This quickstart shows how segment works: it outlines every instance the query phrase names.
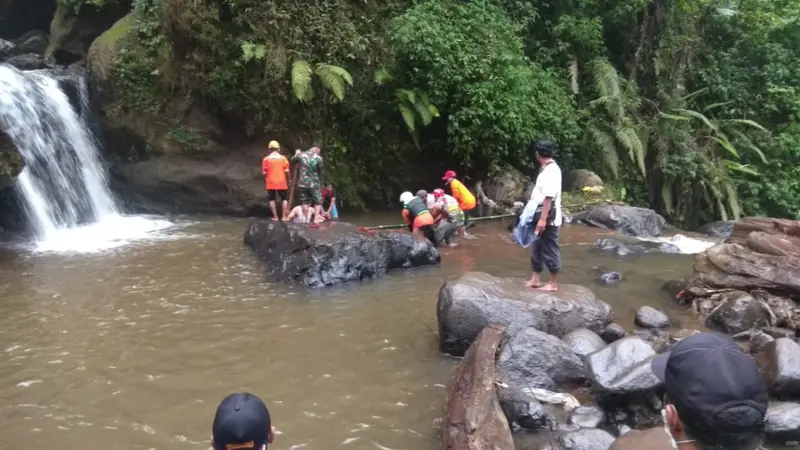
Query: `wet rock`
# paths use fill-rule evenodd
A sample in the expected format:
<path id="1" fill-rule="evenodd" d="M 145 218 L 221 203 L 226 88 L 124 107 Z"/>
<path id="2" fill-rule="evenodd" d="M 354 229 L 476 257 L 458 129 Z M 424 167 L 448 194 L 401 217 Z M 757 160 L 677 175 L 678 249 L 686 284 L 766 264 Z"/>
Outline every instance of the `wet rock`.
<path id="1" fill-rule="evenodd" d="M 604 284 L 608 285 L 612 284 L 616 284 L 622 280 L 622 275 L 618 272 L 608 272 L 600 275 L 600 281 Z"/>
<path id="2" fill-rule="evenodd" d="M 769 439 L 780 442 L 800 441 L 800 404 L 796 403 L 788 402 L 771 401 L 768 406 L 766 418 L 765 433 Z"/>
<path id="3" fill-rule="evenodd" d="M 640 237 L 655 237 L 660 236 L 666 223 L 665 219 L 653 210 L 629 206 L 611 205 L 597 205 L 574 217 L 575 220 L 586 225 L 614 230 L 626 235 Z"/>
<path id="4" fill-rule="evenodd" d="M 681 328 L 683 329 L 676 330 L 669 333 L 670 345 L 675 343 L 683 339 L 692 335 L 700 333 L 700 331 L 695 329 L 689 329 Z"/>
<path id="5" fill-rule="evenodd" d="M 622 436 L 631 431 L 633 430 L 630 426 L 623 424 L 617 426 L 617 437 Z"/>
<path id="6" fill-rule="evenodd" d="M 610 323 L 600 334 L 605 342 L 610 343 L 614 342 L 625 337 L 627 333 L 624 328 L 620 325 L 616 323 Z"/>
<path id="7" fill-rule="evenodd" d="M 603 180 L 595 173 L 589 170 L 583 169 L 576 169 L 565 173 L 563 179 L 563 190 L 567 192 L 576 191 L 581 191 L 587 187 L 603 187 Z"/>
<path id="8" fill-rule="evenodd" d="M 525 328 L 531 327 L 561 338 L 574 329 L 585 328 L 598 332 L 603 330 L 613 319 L 613 311 L 609 305 L 596 297 L 588 288 L 575 285 L 562 285 L 556 294 L 526 288 L 519 279 L 506 279 L 479 272 L 468 272 L 455 281 L 446 282 L 440 289 L 437 310 L 441 352 L 461 356 L 483 327 L 492 322 L 506 323 L 509 327 L 509 336 Z"/>
<path id="9" fill-rule="evenodd" d="M 526 186 L 532 181 L 521 172 L 511 167 L 504 167 L 482 184 L 483 191 L 487 197 L 493 200 L 498 204 L 506 206 L 511 206 L 517 201 L 524 201 L 528 199 L 525 195 Z"/>
<path id="10" fill-rule="evenodd" d="M 251 221 L 243 241 L 266 263 L 268 273 L 278 281 L 301 284 L 310 287 L 323 287 L 381 276 L 388 270 L 438 264 L 439 254 L 429 241 L 415 241 L 410 234 L 389 232 L 372 235 L 360 232 L 355 226 L 344 222 L 325 223 L 316 227 L 302 224 L 291 224 L 261 220 Z"/>
<path id="11" fill-rule="evenodd" d="M 654 390 L 662 384 L 651 371 L 650 362 L 656 353 L 648 343 L 636 337 L 626 337 L 611 344 L 599 351 L 587 356 L 584 362 L 592 387 L 593 392 L 600 396 L 611 395 L 625 395 L 646 393 Z"/>
<path id="12" fill-rule="evenodd" d="M 619 257 L 623 257 L 635 254 L 640 254 L 646 252 L 647 248 L 643 245 L 639 244 L 631 244 L 620 242 L 619 240 L 610 238 L 602 238 L 595 241 L 594 248 L 605 251 L 612 252 Z"/>
<path id="13" fill-rule="evenodd" d="M 15 51 L 15 46 L 12 42 L 0 39 L 0 61 L 7 57 L 12 55 Z"/>
<path id="14" fill-rule="evenodd" d="M 46 34 L 39 30 L 33 30 L 24 34 L 13 40 L 13 42 L 16 48 L 15 51 L 16 54 L 25 54 L 30 53 L 40 55 L 44 55 L 48 44 L 48 38 Z"/>
<path id="15" fill-rule="evenodd" d="M 730 334 L 738 333 L 746 330 L 769 325 L 770 321 L 770 316 L 768 311 L 761 303 L 746 292 L 740 291 L 725 291 L 707 298 L 696 304 L 701 316 L 705 318 L 705 325 L 709 328 Z"/>
<path id="16" fill-rule="evenodd" d="M 558 435 L 556 439 L 558 444 L 562 446 L 563 450 L 607 450 L 613 442 L 615 438 L 607 432 L 596 428 L 583 428 Z"/>
<path id="17" fill-rule="evenodd" d="M 704 225 L 700 227 L 697 231 L 697 233 L 703 234 L 714 237 L 727 237 L 731 235 L 735 222 L 736 221 L 716 221 Z"/>
<path id="18" fill-rule="evenodd" d="M 4 61 L 5 63 L 15 67 L 20 70 L 36 70 L 45 69 L 53 67 L 53 62 L 40 55 L 34 54 L 20 54 L 15 56 L 11 57 Z"/>
<path id="19" fill-rule="evenodd" d="M 528 430 L 536 430 L 546 427 L 548 423 L 548 415 L 542 404 L 530 396 L 518 389 L 513 387 L 507 388 L 497 386 L 497 395 L 502 409 L 512 429 L 516 428 L 520 428 Z"/>
<path id="20" fill-rule="evenodd" d="M 658 245 L 658 249 L 661 253 L 672 254 L 680 254 L 682 253 L 680 247 L 674 244 L 670 243 L 663 242 Z"/>
<path id="21" fill-rule="evenodd" d="M 603 424 L 605 420 L 605 412 L 599 406 L 593 405 L 583 405 L 573 410 L 569 417 L 568 422 L 569 424 L 576 425 L 582 428 L 596 428 Z"/>
<path id="22" fill-rule="evenodd" d="M 796 336 L 796 331 L 788 329 L 779 327 L 764 327 L 760 330 L 776 339 L 783 338 L 790 338 L 794 339 Z"/>
<path id="23" fill-rule="evenodd" d="M 539 388 L 553 391 L 565 386 L 585 381 L 585 373 L 582 361 L 566 344 L 556 337 L 531 327 L 515 333 L 505 344 L 498 360 L 498 370 L 504 377 L 515 385 L 528 388 Z"/>
<path id="24" fill-rule="evenodd" d="M 109 77 L 112 69 L 114 60 L 119 53 L 124 39 L 130 31 L 134 19 L 133 12 L 120 19 L 93 41 L 89 48 L 86 59 L 87 67 L 95 82 L 96 88 L 103 90 L 107 87 L 105 84 Z"/>
<path id="25" fill-rule="evenodd" d="M 446 388 L 446 410 L 442 432 L 443 448 L 458 450 L 481 450 L 490 448 L 496 450 L 514 450 L 514 445 L 509 426 L 498 399 L 495 387 L 496 373 L 496 355 L 504 337 L 505 327 L 497 324 L 492 324 L 482 331 L 462 360 L 451 372 L 451 376 Z"/>
<path id="26" fill-rule="evenodd" d="M 688 283 L 687 279 L 677 279 L 675 280 L 668 280 L 662 285 L 661 290 L 665 291 L 669 295 L 672 300 L 679 300 L 678 297 L 681 292 L 687 287 Z"/>
<path id="27" fill-rule="evenodd" d="M 763 346 L 761 350 L 753 356 L 767 384 L 771 394 L 776 397 L 800 397 L 800 345 L 788 338 L 780 338 Z"/>
<path id="28" fill-rule="evenodd" d="M 666 349 L 671 345 L 672 341 L 669 333 L 663 329 L 658 329 L 655 328 L 651 329 L 638 329 L 633 331 L 631 335 L 639 338 L 647 342 L 656 353 L 660 353 L 667 350 Z"/>
<path id="29" fill-rule="evenodd" d="M 87 51 L 94 40 L 110 27 L 118 20 L 130 11 L 129 5 L 124 2 L 111 2 L 98 9 L 90 4 L 84 5 L 79 13 L 72 7 L 65 3 L 59 2 L 57 8 L 50 25 L 50 42 L 46 49 L 48 55 L 54 55 L 62 64 L 69 64 L 86 56 Z"/>
<path id="30" fill-rule="evenodd" d="M 776 339 L 771 336 L 763 332 L 757 332 L 751 334 L 749 341 L 749 350 L 751 354 L 755 354 L 759 352 L 768 344 L 774 341 Z"/>
<path id="31" fill-rule="evenodd" d="M 669 317 L 661 311 L 649 306 L 643 306 L 638 311 L 635 318 L 635 324 L 640 327 L 645 328 L 668 328 L 670 325 Z"/>
<path id="32" fill-rule="evenodd" d="M 585 328 L 575 330 L 569 333 L 562 338 L 562 341 L 581 359 L 587 355 L 605 347 L 606 343 L 601 337 L 594 332 Z"/>

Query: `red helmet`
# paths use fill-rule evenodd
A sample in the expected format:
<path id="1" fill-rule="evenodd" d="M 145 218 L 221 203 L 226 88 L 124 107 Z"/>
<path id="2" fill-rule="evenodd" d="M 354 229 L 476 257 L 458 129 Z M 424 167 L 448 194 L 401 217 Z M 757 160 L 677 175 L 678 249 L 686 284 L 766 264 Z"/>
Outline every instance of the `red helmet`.
<path id="1" fill-rule="evenodd" d="M 434 198 L 438 199 L 444 196 L 445 194 L 444 190 L 438 188 L 434 190 L 433 193 Z"/>

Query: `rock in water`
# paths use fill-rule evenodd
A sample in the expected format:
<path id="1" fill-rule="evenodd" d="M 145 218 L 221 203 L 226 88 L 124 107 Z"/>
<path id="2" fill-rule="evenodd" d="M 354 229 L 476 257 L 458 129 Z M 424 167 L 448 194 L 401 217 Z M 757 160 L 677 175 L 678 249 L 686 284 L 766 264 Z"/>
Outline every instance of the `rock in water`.
<path id="1" fill-rule="evenodd" d="M 512 387 L 508 388 L 497 386 L 497 395 L 503 411 L 508 421 L 511 426 L 531 430 L 535 430 L 543 428 L 548 424 L 548 415 L 540 402 L 516 388 Z"/>
<path id="2" fill-rule="evenodd" d="M 596 428 L 603 424 L 605 420 L 605 412 L 599 407 L 595 405 L 583 405 L 573 410 L 569 417 L 568 422 L 569 424 L 576 425 L 582 428 Z"/>
<path id="3" fill-rule="evenodd" d="M 778 397 L 800 397 L 800 345 L 788 338 L 781 338 L 764 345 L 760 351 L 755 354 L 755 360 L 765 380 L 772 395 Z"/>
<path id="4" fill-rule="evenodd" d="M 624 328 L 620 325 L 616 323 L 611 323 L 599 334 L 605 342 L 610 343 L 614 342 L 625 337 L 627 333 Z"/>
<path id="5" fill-rule="evenodd" d="M 628 206 L 610 205 L 600 205 L 593 207 L 573 218 L 577 221 L 590 226 L 614 230 L 627 235 L 639 237 L 655 237 L 660 236 L 666 223 L 665 219 L 654 211 L 649 209 Z"/>
<path id="6" fill-rule="evenodd" d="M 656 353 L 648 343 L 636 337 L 626 337 L 611 344 L 599 351 L 587 356 L 584 361 L 592 386 L 593 391 L 600 396 L 609 395 L 625 395 L 646 393 L 654 390 L 662 384 L 651 371 L 650 362 Z"/>
<path id="7" fill-rule="evenodd" d="M 429 241 L 415 241 L 408 233 L 381 232 L 373 236 L 361 232 L 353 225 L 342 222 L 325 223 L 316 228 L 306 225 L 256 220 L 251 222 L 243 241 L 253 249 L 266 264 L 270 275 L 283 282 L 297 283 L 310 287 L 323 287 L 381 276 L 389 270 L 437 264 L 439 260 L 438 252 Z"/>
<path id="8" fill-rule="evenodd" d="M 601 275 L 600 278 L 601 283 L 608 285 L 615 284 L 621 281 L 623 276 L 618 272 L 608 272 Z"/>
<path id="9" fill-rule="evenodd" d="M 557 437 L 557 441 L 564 450 L 607 450 L 611 445 L 615 439 L 612 435 L 605 431 L 595 428 L 584 428 L 562 434 Z"/>
<path id="10" fill-rule="evenodd" d="M 578 357 L 582 359 L 587 355 L 603 348 L 606 344 L 600 336 L 591 330 L 585 329 L 579 329 L 571 332 L 562 338 L 564 342 Z"/>
<path id="11" fill-rule="evenodd" d="M 539 291 L 525 287 L 521 280 L 498 278 L 482 272 L 468 272 L 457 280 L 447 282 L 440 288 L 437 311 L 441 352 L 461 356 L 485 326 L 493 322 L 508 324 L 510 336 L 530 326 L 557 337 L 562 337 L 572 330 L 586 328 L 599 333 L 614 319 L 611 306 L 599 299 L 587 288 L 575 285 L 561 285 L 559 292 L 554 293 Z"/>
<path id="12" fill-rule="evenodd" d="M 767 326 L 770 322 L 770 313 L 761 303 L 746 292 L 734 290 L 721 292 L 710 297 L 697 302 L 697 309 L 705 319 L 705 326 L 725 333 L 734 334 L 755 328 Z"/>
<path id="13" fill-rule="evenodd" d="M 768 406 L 766 421 L 765 433 L 770 439 L 781 442 L 800 441 L 800 404 L 796 403 L 788 402 L 771 401 Z"/>
<path id="14" fill-rule="evenodd" d="M 735 222 L 736 221 L 716 221 L 704 225 L 700 227 L 696 232 L 699 233 L 714 237 L 727 237 L 731 235 Z"/>
<path id="15" fill-rule="evenodd" d="M 640 327 L 645 328 L 668 328 L 670 325 L 670 321 L 667 315 L 661 311 L 649 306 L 644 306 L 639 309 L 635 318 L 635 324 Z"/>
<path id="16" fill-rule="evenodd" d="M 544 389 L 554 391 L 565 385 L 578 383 L 586 379 L 582 361 L 565 343 L 556 337 L 532 328 L 528 328 L 513 335 L 505 344 L 498 360 L 498 367 L 501 374 L 515 385 L 519 387 Z"/>

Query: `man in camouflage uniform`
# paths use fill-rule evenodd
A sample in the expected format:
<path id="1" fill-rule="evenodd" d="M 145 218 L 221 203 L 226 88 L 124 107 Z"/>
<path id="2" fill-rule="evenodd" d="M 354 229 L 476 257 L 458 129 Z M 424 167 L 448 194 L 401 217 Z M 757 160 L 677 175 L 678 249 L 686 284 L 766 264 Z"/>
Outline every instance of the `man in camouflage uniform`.
<path id="1" fill-rule="evenodd" d="M 322 217 L 322 207 L 321 184 L 323 165 L 323 159 L 320 155 L 321 150 L 318 146 L 314 146 L 310 150 L 303 152 L 298 149 L 290 162 L 300 164 L 297 185 L 299 189 L 300 202 L 304 205 L 313 205 L 315 209 L 315 216 L 319 222 Z"/>

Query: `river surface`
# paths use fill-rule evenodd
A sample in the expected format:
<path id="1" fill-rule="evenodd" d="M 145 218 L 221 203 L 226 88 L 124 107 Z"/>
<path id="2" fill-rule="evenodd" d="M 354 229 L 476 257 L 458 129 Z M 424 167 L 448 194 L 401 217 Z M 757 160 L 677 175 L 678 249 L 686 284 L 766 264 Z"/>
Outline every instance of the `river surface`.
<path id="1" fill-rule="evenodd" d="M 158 238 L 91 253 L 35 252 L 15 247 L 0 248 L 0 448 L 113 449 L 207 449 L 214 412 L 219 401 L 230 392 L 246 390 L 260 396 L 269 406 L 278 434 L 273 449 L 354 449 L 431 450 L 441 448 L 435 421 L 441 415 L 448 372 L 454 360 L 437 352 L 436 300 L 441 284 L 471 270 L 524 280 L 529 274 L 529 253 L 510 242 L 500 224 L 480 223 L 472 231 L 482 239 L 462 242 L 459 247 L 443 250 L 441 267 L 394 272 L 378 280 L 318 291 L 273 284 L 266 278 L 255 256 L 241 243 L 247 220 L 192 217 L 165 231 Z M 630 330 L 637 307 L 647 304 L 666 310 L 681 326 L 698 327 L 693 315 L 678 308 L 660 288 L 665 281 L 690 274 L 693 256 L 652 254 L 624 259 L 592 249 L 592 243 L 609 232 L 574 226 L 561 230 L 565 268 L 561 282 L 585 284 L 614 307 L 618 322 Z M 625 280 L 615 286 L 601 286 L 594 281 L 605 269 L 619 271 Z M 397 222 L 395 216 L 350 219 L 359 224 Z"/>

